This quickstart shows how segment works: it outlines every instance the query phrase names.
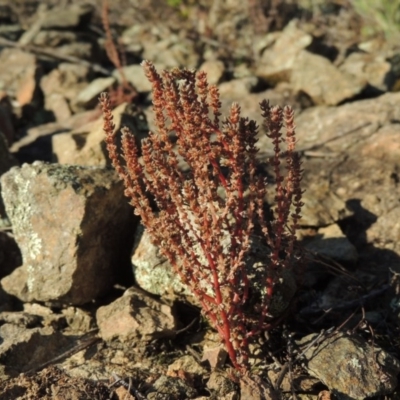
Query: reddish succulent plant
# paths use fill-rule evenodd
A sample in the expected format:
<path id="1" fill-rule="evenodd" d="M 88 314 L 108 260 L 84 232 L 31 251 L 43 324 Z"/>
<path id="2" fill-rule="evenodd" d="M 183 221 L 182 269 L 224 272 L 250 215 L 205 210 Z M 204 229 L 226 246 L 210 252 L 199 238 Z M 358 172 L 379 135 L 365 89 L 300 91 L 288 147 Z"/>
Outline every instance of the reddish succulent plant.
<path id="1" fill-rule="evenodd" d="M 271 107 L 265 100 L 260 105 L 268 134 L 272 141 L 274 155 L 271 160 L 275 176 L 275 205 L 265 214 L 266 178 L 258 171 L 257 146 L 258 126 L 254 121 L 241 117 L 239 104 L 233 104 L 228 117 L 221 122 L 219 93 L 216 86 L 208 85 L 205 73 L 179 69 L 158 73 L 152 63 L 144 61 L 142 65 L 152 86 L 153 102 L 157 132 L 150 132 L 149 137 L 142 141 L 140 153 L 133 134 L 126 128 L 122 129 L 122 159 L 117 148 L 111 106 L 107 94 L 101 94 L 100 101 L 103 109 L 107 148 L 112 162 L 125 184 L 125 192 L 136 214 L 140 216 L 153 241 L 170 261 L 176 272 L 200 302 L 204 313 L 221 336 L 233 365 L 242 372 L 248 371 L 249 339 L 271 327 L 271 307 L 275 290 L 286 275 L 298 262 L 295 233 L 298 227 L 302 205 L 301 174 L 301 162 L 295 150 L 295 129 L 292 108 Z M 255 237 L 263 241 L 267 250 L 263 263 L 249 263 L 248 256 Z M 287 174 L 282 174 L 281 161 L 286 159 Z M 286 142 L 286 151 L 281 150 L 282 142 Z M 284 124 L 286 131 L 285 136 L 280 132 Z M 152 209 L 153 200 L 159 210 Z"/>

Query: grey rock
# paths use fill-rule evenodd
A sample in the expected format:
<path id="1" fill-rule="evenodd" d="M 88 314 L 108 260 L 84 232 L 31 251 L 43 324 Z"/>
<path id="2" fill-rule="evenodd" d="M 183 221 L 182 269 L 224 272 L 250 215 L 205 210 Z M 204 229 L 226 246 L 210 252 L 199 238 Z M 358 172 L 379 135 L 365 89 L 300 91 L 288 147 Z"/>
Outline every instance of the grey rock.
<path id="1" fill-rule="evenodd" d="M 182 284 L 178 275 L 168 260 L 161 256 L 157 247 L 152 244 L 149 235 L 145 230 L 142 234 L 139 230 L 136 237 L 136 243 L 133 251 L 132 262 L 134 270 L 135 279 L 138 285 L 143 289 L 153 294 L 169 297 L 173 299 L 183 297 L 188 301 L 198 306 L 198 299 L 193 296 L 189 288 Z M 268 247 L 258 239 L 254 238 L 251 241 L 251 248 L 246 257 L 246 263 L 248 271 L 249 285 L 256 293 L 260 293 L 264 290 L 263 281 L 265 277 L 265 271 L 270 253 Z M 269 313 L 273 316 L 278 316 L 287 308 L 297 289 L 295 278 L 292 272 L 288 269 L 283 269 L 281 279 L 275 284 L 273 294 L 269 306 Z M 200 262 L 207 262 L 202 257 L 200 248 L 193 250 L 200 252 L 199 257 Z M 209 290 L 210 294 L 214 291 L 210 286 Z"/>
<path id="2" fill-rule="evenodd" d="M 8 215 L 11 221 L 15 237 L 23 255 L 23 265 L 2 280 L 4 290 L 24 301 L 37 301 L 76 305 L 85 303 L 107 292 L 112 286 L 116 268 L 126 245 L 124 241 L 130 229 L 132 211 L 123 197 L 122 183 L 118 181 L 114 171 L 92 167 L 64 166 L 36 162 L 31 165 L 24 164 L 21 168 L 14 168 L 2 177 L 3 197 Z"/>
<path id="3" fill-rule="evenodd" d="M 384 350 L 367 342 L 363 338 L 339 333 L 318 342 L 307 350 L 305 354 L 306 361 L 304 365 L 310 375 L 318 378 L 329 388 L 331 392 L 343 399 L 361 400 L 371 397 L 386 395 L 392 392 L 397 387 L 397 375 L 400 371 L 400 362 Z M 298 344 L 305 347 L 313 341 L 318 335 L 312 334 L 301 339 Z"/>

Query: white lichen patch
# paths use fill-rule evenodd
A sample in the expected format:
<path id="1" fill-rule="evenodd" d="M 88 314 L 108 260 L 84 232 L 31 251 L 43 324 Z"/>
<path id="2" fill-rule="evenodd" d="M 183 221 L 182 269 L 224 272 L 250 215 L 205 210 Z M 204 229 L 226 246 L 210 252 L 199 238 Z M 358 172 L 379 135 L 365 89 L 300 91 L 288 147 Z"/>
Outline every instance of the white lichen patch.
<path id="1" fill-rule="evenodd" d="M 27 244 L 28 254 L 31 259 L 35 260 L 37 256 L 41 253 L 42 249 L 42 241 L 38 234 L 36 232 L 32 232 L 30 236 Z"/>
<path id="2" fill-rule="evenodd" d="M 28 292 L 31 293 L 33 292 L 34 285 L 35 279 L 35 270 L 33 266 L 32 265 L 28 265 L 27 268 L 27 273 L 28 275 L 27 280 L 27 284 Z"/>
<path id="3" fill-rule="evenodd" d="M 361 367 L 360 360 L 356 357 L 352 357 L 350 360 L 350 364 L 352 367 L 357 369 L 361 369 Z"/>

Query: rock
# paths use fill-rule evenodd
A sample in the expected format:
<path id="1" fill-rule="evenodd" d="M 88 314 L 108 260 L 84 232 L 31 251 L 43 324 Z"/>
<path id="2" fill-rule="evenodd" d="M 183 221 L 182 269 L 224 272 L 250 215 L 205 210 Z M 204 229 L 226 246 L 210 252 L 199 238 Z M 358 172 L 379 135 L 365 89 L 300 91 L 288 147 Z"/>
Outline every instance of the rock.
<path id="1" fill-rule="evenodd" d="M 225 71 L 225 67 L 223 62 L 219 60 L 210 60 L 203 62 L 203 64 L 199 67 L 198 71 L 203 71 L 207 73 L 207 79 L 209 84 L 212 84 L 217 85 L 221 80 L 223 76 Z"/>
<path id="2" fill-rule="evenodd" d="M 72 4 L 67 7 L 55 7 L 46 13 L 41 23 L 41 28 L 46 30 L 53 29 L 73 29 L 86 27 L 90 22 L 94 9 L 90 4 L 82 2 L 84 3 L 80 3 Z"/>
<path id="3" fill-rule="evenodd" d="M 90 68 L 84 65 L 65 63 L 60 63 L 60 65 L 42 78 L 40 84 L 42 90 L 45 96 L 45 109 L 53 112 L 57 121 L 65 121 L 71 116 L 72 112 L 70 105 L 87 86 L 87 81 L 93 79 L 90 72 Z"/>
<path id="4" fill-rule="evenodd" d="M 400 158 L 400 141 L 398 141 L 400 133 L 400 126 L 396 123 L 387 123 L 386 125 L 381 127 L 359 144 L 360 153 L 363 157 L 372 158 L 382 161 L 389 161 L 393 163 Z"/>
<path id="5" fill-rule="evenodd" d="M 0 327 L 0 367 L 3 371 L 0 372 L 0 381 L 19 374 L 21 372 L 25 372 L 37 368 L 42 364 L 61 354 L 72 341 L 50 327 L 28 329 L 14 324 L 6 323 Z"/>
<path id="6" fill-rule="evenodd" d="M 291 77 L 291 83 L 295 92 L 300 93 L 304 93 L 311 98 L 314 104 L 319 105 L 336 105 L 343 101 L 351 98 L 358 94 L 364 89 L 366 82 L 347 73 L 342 72 L 327 59 L 321 56 L 310 53 L 304 50 L 299 53 L 295 60 Z"/>
<path id="7" fill-rule="evenodd" d="M 152 244 L 148 232 L 141 226 L 135 233 L 136 237 L 131 259 L 136 283 L 143 289 L 150 293 L 161 296 L 165 296 L 171 292 L 178 296 L 190 296 L 191 294 L 188 288 L 183 285 L 178 275 L 174 272 L 172 267 L 167 259 L 161 256 L 158 247 Z"/>
<path id="8" fill-rule="evenodd" d="M 199 378 L 206 373 L 206 369 L 200 365 L 192 355 L 184 355 L 176 360 L 168 366 L 167 375 L 172 377 L 175 376 L 179 377 L 182 372 L 188 376 L 192 381 L 194 377 Z"/>
<path id="9" fill-rule="evenodd" d="M 32 54 L 18 49 L 6 48 L 1 51 L 0 58 L 0 90 L 5 91 L 11 98 L 17 98 L 20 106 L 39 102 L 39 97 L 38 86 L 42 72 L 41 68 L 37 61 L 37 58 Z"/>
<path id="10" fill-rule="evenodd" d="M 227 395 L 231 393 L 235 393 L 237 395 L 233 398 L 239 399 L 235 385 L 232 380 L 227 377 L 226 373 L 218 370 L 211 371 L 211 373 L 207 383 L 207 387 L 210 391 L 215 393 L 219 396 L 223 396 Z"/>
<path id="11" fill-rule="evenodd" d="M 57 399 L 86 399 L 109 400 L 111 395 L 108 385 L 99 381 L 81 379 L 72 377 L 63 370 L 52 365 L 35 374 L 22 374 L 15 378 L 9 380 L 2 385 L 2 391 L 0 395 L 0 400 L 28 398 L 33 399 L 43 399 L 47 397 Z M 125 397 L 124 400 L 131 400 L 132 398 Z"/>
<path id="12" fill-rule="evenodd" d="M 180 37 L 172 32 L 165 32 L 163 39 L 149 45 L 145 46 L 142 56 L 143 59 L 152 60 L 153 63 L 158 66 L 162 66 L 162 69 L 168 69 L 184 65 L 187 68 L 196 68 L 199 63 L 200 56 L 195 49 L 195 42 L 187 38 Z"/>
<path id="13" fill-rule="evenodd" d="M 151 400 L 158 400 L 162 394 L 164 398 L 174 400 L 182 400 L 191 399 L 195 398 L 198 394 L 196 390 L 192 387 L 188 385 L 185 381 L 179 378 L 175 378 L 161 375 L 151 386 L 146 392 L 146 399 Z"/>
<path id="14" fill-rule="evenodd" d="M 98 103 L 98 99 L 101 93 L 106 91 L 114 85 L 116 81 L 114 77 L 108 77 L 104 78 L 98 78 L 90 82 L 78 95 L 72 102 L 72 106 L 75 110 L 88 109 L 94 108 Z"/>
<path id="15" fill-rule="evenodd" d="M 315 174 L 304 181 L 304 187 L 307 189 L 303 195 L 304 206 L 301 213 L 302 215 L 301 224 L 304 226 L 310 226 L 319 227 L 329 225 L 341 220 L 353 214 L 347 207 L 345 202 L 331 190 L 329 179 L 326 175 L 327 170 L 316 171 L 322 175 L 321 177 Z"/>
<path id="16" fill-rule="evenodd" d="M 72 166 L 62 166 L 36 162 L 31 165 L 24 164 L 21 168 L 14 168 L 2 177 L 1 182 L 6 210 L 12 224 L 15 237 L 23 255 L 23 265 L 1 281 L 4 290 L 24 301 L 36 301 L 76 305 L 88 302 L 106 293 L 113 284 L 115 273 L 115 266 L 123 262 L 121 257 L 125 253 L 132 221 L 132 212 L 123 196 L 122 183 L 117 180 L 115 172 L 107 169 Z"/>
<path id="17" fill-rule="evenodd" d="M 318 229 L 317 236 L 305 245 L 306 249 L 310 250 L 315 254 L 330 258 L 340 262 L 354 263 L 357 261 L 358 257 L 357 251 L 353 244 L 351 244 L 347 238 L 342 232 L 340 227 L 336 224 Z"/>
<path id="18" fill-rule="evenodd" d="M 64 329 L 67 325 L 66 316 L 62 313 L 56 312 L 52 310 L 52 309 L 41 304 L 35 303 L 25 303 L 23 306 L 23 311 L 27 314 L 40 319 L 41 325 L 45 327 L 50 327 L 59 330 Z"/>
<path id="19" fill-rule="evenodd" d="M 390 91 L 395 82 L 395 78 L 391 71 L 391 64 L 382 56 L 360 52 L 354 52 L 349 55 L 339 69 L 347 74 L 353 75 L 356 80 L 362 79 L 375 89 L 382 91 Z"/>
<path id="20" fill-rule="evenodd" d="M 175 319 L 169 306 L 155 299 L 139 289 L 133 287 L 125 291 L 124 295 L 108 305 L 99 308 L 96 314 L 97 324 L 99 328 L 99 335 L 106 341 L 110 341 L 117 338 L 120 342 L 131 342 L 139 339 L 148 341 L 164 337 L 173 337 L 176 326 Z"/>
<path id="21" fill-rule="evenodd" d="M 269 84 L 274 85 L 279 82 L 286 81 L 290 81 L 293 68 L 299 69 L 297 57 L 300 52 L 312 43 L 312 36 L 297 27 L 298 22 L 294 20 L 288 24 L 278 37 L 272 47 L 266 49 L 263 53 L 258 66 L 255 72 L 256 76 L 261 78 Z"/>
<path id="22" fill-rule="evenodd" d="M 301 310 L 300 314 L 307 315 L 317 314 L 332 309 L 335 311 L 351 308 L 351 304 L 353 306 L 365 303 L 363 296 L 370 294 L 371 290 L 358 288 L 358 291 L 352 284 L 354 281 L 344 274 L 334 277 L 312 303 L 311 305 Z M 377 279 L 375 275 L 356 271 L 353 276 L 354 280 L 361 286 L 365 288 L 374 288 L 377 284 Z M 376 320 L 380 316 L 375 316 Z M 360 321 L 357 318 L 357 323 Z M 375 317 L 372 315 L 371 319 Z"/>
<path id="23" fill-rule="evenodd" d="M 72 115 L 72 113 L 68 102 L 65 97 L 60 94 L 55 93 L 46 97 L 45 102 L 45 108 L 53 113 L 56 121 L 62 122 L 68 120 Z"/>
<path id="24" fill-rule="evenodd" d="M 52 137 L 53 152 L 55 161 L 61 164 L 73 164 L 91 166 L 105 166 L 110 164 L 104 138 L 103 121 L 102 117 L 91 115 L 90 120 L 84 121 L 76 128 L 69 132 L 56 135 Z M 127 103 L 123 103 L 113 110 L 113 120 L 117 131 L 124 126 L 129 127 L 137 139 L 138 146 L 141 140 L 148 135 L 148 127 L 146 117 L 142 111 Z"/>
<path id="25" fill-rule="evenodd" d="M 400 93 L 388 93 L 374 99 L 363 100 L 345 104 L 338 107 L 315 107 L 308 109 L 296 117 L 297 135 L 300 150 L 309 150 L 313 149 L 322 153 L 334 153 L 343 152 L 351 148 L 353 153 L 357 150 L 353 147 L 363 148 L 367 142 L 372 156 L 373 152 L 371 146 L 376 140 L 380 140 L 380 145 L 386 145 L 386 148 L 391 151 L 397 148 L 396 142 L 387 144 L 385 139 L 381 139 L 378 130 L 392 121 L 400 119 L 400 112 L 396 106 L 400 99 Z M 376 137 L 370 139 L 373 134 Z"/>
<path id="26" fill-rule="evenodd" d="M 140 65 L 137 64 L 133 65 L 125 66 L 122 68 L 128 82 L 132 84 L 132 86 L 136 89 L 138 93 L 147 93 L 151 91 L 151 84 L 145 75 L 143 68 Z M 117 69 L 113 71 L 113 76 L 121 83 L 121 77 L 120 73 Z"/>
<path id="27" fill-rule="evenodd" d="M 218 87 L 220 95 L 222 100 L 226 99 L 227 102 L 231 104 L 232 102 L 237 100 L 242 99 L 247 96 L 250 95 L 251 91 L 255 88 L 258 82 L 257 78 L 253 76 L 247 77 L 230 80 L 226 82 L 221 83 Z"/>
<path id="28" fill-rule="evenodd" d="M 54 93 L 63 95 L 68 101 L 72 101 L 88 84 L 87 82 L 93 79 L 90 68 L 84 65 L 67 63 L 60 63 L 57 68 L 53 69 L 50 73 L 42 77 L 40 84 L 42 90 L 45 96 L 48 96 Z"/>
<path id="29" fill-rule="evenodd" d="M 223 345 L 220 345 L 216 347 L 210 347 L 204 346 L 203 351 L 202 362 L 207 362 L 211 368 L 213 370 L 217 369 L 221 369 L 225 364 L 226 359 L 227 357 L 227 353 Z"/>
<path id="30" fill-rule="evenodd" d="M 360 337 L 346 335 L 342 333 L 337 333 L 316 343 L 305 352 L 306 361 L 304 365 L 309 374 L 321 380 L 329 389 L 332 393 L 344 399 L 362 400 L 366 398 L 390 394 L 397 386 L 397 375 L 400 371 L 400 362 L 381 348 L 365 341 Z M 316 338 L 318 334 L 311 334 L 300 340 L 298 344 L 305 348 Z"/>
<path id="31" fill-rule="evenodd" d="M 64 309 L 63 308 L 62 313 L 65 318 L 66 322 L 71 330 L 75 332 L 80 332 L 85 333 L 95 328 L 95 323 L 94 319 L 90 313 L 79 308 L 75 307 L 68 307 Z"/>
<path id="32" fill-rule="evenodd" d="M 0 314 L 0 321 L 3 325 L 3 323 L 7 323 L 20 326 L 27 328 L 31 328 L 40 326 L 40 316 L 34 315 L 24 312 L 12 312 L 2 311 Z"/>
<path id="33" fill-rule="evenodd" d="M 143 289 L 151 293 L 175 299 L 184 296 L 186 300 L 198 306 L 200 300 L 191 294 L 190 288 L 185 287 L 181 282 L 179 276 L 174 270 L 169 261 L 162 257 L 157 248 L 151 242 L 148 233 L 146 231 L 140 236 L 140 232 L 137 232 L 137 237 L 133 252 L 132 261 L 136 283 Z M 265 288 L 260 284 L 264 276 L 269 253 L 269 249 L 257 239 L 253 237 L 250 250 L 246 256 L 246 264 L 248 269 L 249 285 L 251 289 L 256 293 L 262 292 Z M 268 313 L 273 316 L 278 316 L 287 308 L 297 289 L 295 278 L 289 269 L 282 270 L 282 278 L 275 284 L 273 295 L 270 301 Z M 199 254 L 200 262 L 205 262 L 202 258 L 203 256 Z M 214 290 L 210 287 L 210 293 Z M 198 248 L 193 251 L 200 251 Z"/>

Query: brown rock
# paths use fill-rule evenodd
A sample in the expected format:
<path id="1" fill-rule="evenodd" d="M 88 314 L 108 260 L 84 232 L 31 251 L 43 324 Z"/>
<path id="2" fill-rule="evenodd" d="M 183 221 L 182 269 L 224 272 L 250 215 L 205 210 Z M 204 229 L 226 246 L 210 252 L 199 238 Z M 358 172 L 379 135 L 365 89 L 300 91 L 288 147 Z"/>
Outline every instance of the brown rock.
<path id="1" fill-rule="evenodd" d="M 14 376 L 21 372 L 25 372 L 38 367 L 42 364 L 61 354 L 70 343 L 70 339 L 55 331 L 51 328 L 40 328 L 28 329 L 14 324 L 6 323 L 0 327 L 0 369 L 3 365 L 3 376 L 0 376 L 0 381 L 7 377 Z"/>
<path id="2" fill-rule="evenodd" d="M 103 340 L 108 341 L 118 338 L 122 342 L 129 342 L 140 338 L 144 340 L 152 340 L 157 338 L 174 336 L 175 324 L 175 320 L 170 307 L 162 302 L 155 299 L 139 289 L 132 287 L 125 292 L 123 296 L 119 298 L 110 304 L 99 308 L 96 314 L 97 324 L 99 327 L 99 333 Z"/>
<path id="3" fill-rule="evenodd" d="M 391 72 L 391 64 L 382 56 L 360 52 L 354 52 L 348 56 L 344 62 L 340 67 L 341 71 L 354 76 L 356 80 L 363 79 L 370 85 L 376 89 L 384 91 L 388 91 L 393 87 L 395 79 Z"/>
<path id="4" fill-rule="evenodd" d="M 397 375 L 400 371 L 400 362 L 382 349 L 368 343 L 360 337 L 352 337 L 339 333 L 318 342 L 309 348 L 305 354 L 306 360 L 305 367 L 311 375 L 320 379 L 329 388 L 331 392 L 339 396 L 344 395 L 348 398 L 361 400 L 367 398 L 391 393 L 397 385 Z M 299 344 L 306 346 L 318 335 L 312 334 L 302 339 Z"/>
<path id="5" fill-rule="evenodd" d="M 298 28 L 297 27 L 297 21 L 295 20 L 288 24 L 278 37 L 272 47 L 265 50 L 261 58 L 260 63 L 256 70 L 256 75 L 270 84 L 274 85 L 279 82 L 285 81 L 289 81 L 291 77 L 293 68 L 298 61 L 296 59 L 298 54 L 304 49 L 312 43 L 312 36 Z"/>
<path id="6" fill-rule="evenodd" d="M 110 164 L 105 146 L 103 124 L 103 119 L 98 116 L 93 122 L 93 118 L 89 121 L 84 122 L 75 129 L 70 132 L 56 135 L 52 137 L 53 153 L 57 162 L 63 164 L 74 164 L 90 166 L 105 166 Z M 143 113 L 132 105 L 124 103 L 113 110 L 113 120 L 117 131 L 124 126 L 128 126 L 137 138 L 138 142 L 149 133 L 146 119 Z"/>
<path id="7" fill-rule="evenodd" d="M 309 96 L 315 105 L 336 105 L 345 100 L 353 97 L 361 92 L 366 85 L 366 81 L 361 79 L 357 79 L 352 75 L 342 72 L 327 59 L 321 56 L 303 50 L 298 55 L 295 60 L 291 77 L 294 92 L 302 92 Z"/>
<path id="8" fill-rule="evenodd" d="M 38 86 L 40 78 L 42 72 L 36 58 L 33 54 L 16 49 L 9 48 L 11 49 L 3 49 L 0 55 L 0 89 L 6 91 L 9 96 L 17 98 L 21 106 L 31 103 L 38 100 Z"/>
<path id="9" fill-rule="evenodd" d="M 122 183 L 117 180 L 114 171 L 98 168 L 87 168 L 75 166 L 63 166 L 36 162 L 31 165 L 24 164 L 22 168 L 14 168 L 2 177 L 3 196 L 8 216 L 12 222 L 15 238 L 20 247 L 24 265 L 2 280 L 3 289 L 24 301 L 35 301 L 65 303 L 75 305 L 85 303 L 105 293 L 111 288 L 115 274 L 115 266 L 121 262 L 121 256 L 126 250 L 126 240 L 132 219 L 132 212 L 123 196 Z"/>

